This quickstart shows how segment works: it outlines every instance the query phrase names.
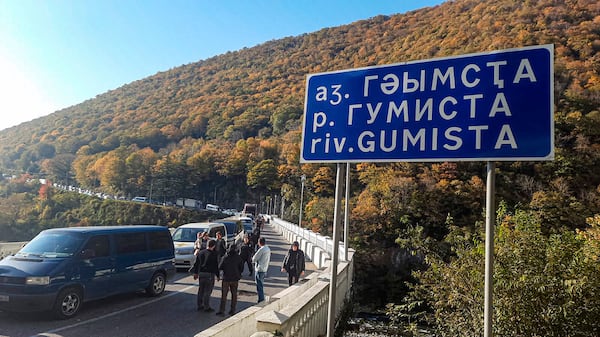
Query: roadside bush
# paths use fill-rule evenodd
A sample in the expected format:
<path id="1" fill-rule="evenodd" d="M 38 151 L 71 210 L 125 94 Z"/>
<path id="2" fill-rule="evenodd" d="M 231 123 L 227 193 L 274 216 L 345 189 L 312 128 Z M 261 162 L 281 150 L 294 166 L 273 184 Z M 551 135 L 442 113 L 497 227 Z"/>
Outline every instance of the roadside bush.
<path id="1" fill-rule="evenodd" d="M 104 200 L 73 192 L 59 191 L 45 192 L 43 197 L 31 192 L 8 193 L 4 196 L 0 196 L 0 241 L 28 241 L 42 230 L 49 228 L 80 226 L 150 224 L 175 227 L 185 223 L 206 221 L 215 214 L 202 210 L 193 210 L 126 201 L 112 200 Z M 14 185 L 5 183 L 0 185 L 2 187 Z"/>
<path id="2" fill-rule="evenodd" d="M 494 290 L 494 309 L 493 330 L 495 336 L 600 336 L 600 265 L 599 260 L 600 216 L 588 219 L 588 226 L 585 230 L 572 231 L 565 229 L 550 235 L 544 235 L 533 213 L 518 211 L 510 215 L 502 206 L 499 212 L 495 243 Z M 433 255 L 428 255 L 427 259 L 429 266 L 427 270 L 413 273 L 418 282 L 400 305 L 388 305 L 388 313 L 397 321 L 406 321 L 408 317 L 419 320 L 411 322 L 412 332 L 416 324 L 428 325 L 435 330 L 437 336 L 479 336 L 483 335 L 484 269 L 484 242 L 481 238 L 474 240 L 464 237 L 463 241 L 451 232 L 455 256 L 448 263 Z"/>

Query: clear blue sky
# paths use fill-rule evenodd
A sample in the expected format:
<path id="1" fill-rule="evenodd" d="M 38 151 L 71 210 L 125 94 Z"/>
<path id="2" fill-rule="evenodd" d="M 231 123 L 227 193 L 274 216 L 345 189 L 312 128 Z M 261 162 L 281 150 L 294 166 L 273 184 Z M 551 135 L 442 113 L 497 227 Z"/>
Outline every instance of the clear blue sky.
<path id="1" fill-rule="evenodd" d="M 443 0 L 163 0 L 0 0 L 0 130 L 73 105 L 130 82 L 179 66 L 284 37 L 298 35 L 345 24 L 379 15 L 391 15 L 438 4 Z"/>

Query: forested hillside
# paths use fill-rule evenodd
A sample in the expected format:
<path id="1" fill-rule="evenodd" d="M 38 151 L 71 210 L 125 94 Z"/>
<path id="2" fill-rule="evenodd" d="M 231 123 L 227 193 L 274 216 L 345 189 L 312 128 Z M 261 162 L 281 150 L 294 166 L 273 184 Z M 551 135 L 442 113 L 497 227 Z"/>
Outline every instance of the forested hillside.
<path id="1" fill-rule="evenodd" d="M 564 333 L 575 330 L 559 319 L 572 314 L 573 320 L 584 322 L 583 331 L 600 332 L 600 299 L 598 295 L 598 219 L 600 199 L 600 2 L 593 0 L 493 0 L 458 0 L 400 15 L 375 17 L 347 25 L 274 41 L 171 69 L 129 84 L 43 118 L 0 132 L 0 173 L 39 175 L 55 181 L 126 196 L 148 195 L 152 189 L 153 198 L 168 201 L 181 196 L 214 201 L 225 207 L 241 207 L 244 201 L 267 202 L 267 198 L 286 197 L 285 218 L 298 219 L 301 174 L 306 174 L 304 226 L 326 233 L 332 229 L 334 169 L 331 165 L 299 165 L 299 145 L 306 74 L 540 44 L 555 44 L 555 161 L 546 162 L 504 162 L 497 164 L 497 200 L 502 206 L 498 216 L 499 224 L 500 286 L 504 295 L 496 306 L 500 323 L 523 326 L 523 332 L 499 331 L 500 336 L 529 336 L 541 326 L 550 327 L 537 335 L 595 335 Z M 438 327 L 449 336 L 479 334 L 478 287 L 482 281 L 481 227 L 485 203 L 484 162 L 431 163 L 355 164 L 352 174 L 351 244 L 357 249 L 356 300 L 380 308 L 388 303 L 404 303 L 387 307 L 395 317 Z M 0 218 L 16 222 L 18 216 L 5 210 L 7 192 L 0 195 Z M 520 275 L 532 264 L 532 275 L 544 274 L 549 280 L 536 278 L 533 291 L 531 278 Z M 510 306 L 543 296 L 543 300 L 517 308 Z"/>
<path id="2" fill-rule="evenodd" d="M 556 49 L 557 162 L 540 166 L 545 177 L 535 177 L 546 184 L 561 176 L 577 196 L 583 186 L 598 185 L 600 175 L 594 173 L 596 157 L 589 147 L 595 144 L 596 107 L 599 99 L 597 7 L 596 1 L 547 1 L 457 1 L 400 15 L 388 17 L 380 16 L 348 25 L 265 43 L 261 45 L 175 68 L 129 84 L 43 118 L 0 132 L 0 164 L 3 172 L 43 174 L 57 182 L 75 179 L 80 186 L 129 195 L 147 195 L 152 179 L 157 196 L 168 199 L 180 196 L 207 199 L 217 190 L 217 199 L 225 206 L 238 207 L 248 195 L 246 174 L 255 170 L 268 170 L 257 174 L 272 174 L 279 168 L 281 174 L 266 187 L 250 181 L 248 187 L 254 198 L 266 193 L 279 193 L 282 184 L 291 183 L 290 188 L 297 189 L 301 173 L 296 156 L 304 97 L 305 76 L 311 73 L 529 45 L 553 43 Z M 308 175 L 314 179 L 317 168 L 305 167 Z M 576 178 L 569 170 L 575 167 L 579 170 Z"/>

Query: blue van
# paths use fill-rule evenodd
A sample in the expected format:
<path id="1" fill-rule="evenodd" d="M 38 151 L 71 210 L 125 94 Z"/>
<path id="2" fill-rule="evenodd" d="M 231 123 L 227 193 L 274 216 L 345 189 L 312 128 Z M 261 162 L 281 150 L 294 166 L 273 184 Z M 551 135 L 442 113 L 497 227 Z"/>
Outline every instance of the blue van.
<path id="1" fill-rule="evenodd" d="M 0 261 L 0 310 L 21 312 L 36 311 L 52 311 L 58 318 L 65 319 L 76 315 L 84 302 L 122 293 L 144 290 L 151 296 L 158 296 L 164 292 L 167 279 L 175 274 L 173 241 L 167 227 L 149 226 L 109 226 L 58 228 L 45 230 L 40 233 L 17 253 Z"/>

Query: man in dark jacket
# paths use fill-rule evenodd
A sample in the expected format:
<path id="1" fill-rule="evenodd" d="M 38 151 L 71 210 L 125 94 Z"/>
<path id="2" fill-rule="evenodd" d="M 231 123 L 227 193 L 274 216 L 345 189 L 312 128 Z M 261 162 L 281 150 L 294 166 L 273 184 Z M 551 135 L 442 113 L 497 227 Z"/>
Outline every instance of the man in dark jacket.
<path id="1" fill-rule="evenodd" d="M 245 264 L 247 264 L 249 271 L 249 275 L 252 276 L 253 274 L 252 260 L 252 256 L 254 253 L 254 246 L 250 240 L 248 236 L 244 236 L 243 243 L 241 244 L 239 254 L 243 262 L 243 267 L 245 262 Z M 243 274 L 243 269 L 242 272 Z"/>
<path id="2" fill-rule="evenodd" d="M 194 264 L 189 270 L 193 275 L 195 280 L 197 279 L 199 283 L 197 298 L 197 310 L 200 311 L 211 312 L 215 310 L 210 307 L 210 298 L 215 282 L 215 276 L 219 279 L 219 274 L 218 257 L 215 251 L 216 244 L 214 240 L 210 240 L 207 245 L 207 249 L 201 250 L 196 257 Z"/>
<path id="3" fill-rule="evenodd" d="M 243 270 L 243 260 L 238 254 L 235 246 L 232 245 L 225 256 L 220 260 L 219 269 L 223 271 L 222 284 L 222 292 L 221 296 L 220 309 L 217 313 L 217 315 L 223 315 L 226 305 L 228 292 L 231 291 L 232 295 L 231 304 L 231 308 L 228 315 L 234 315 L 236 311 L 238 286 Z"/>
<path id="4" fill-rule="evenodd" d="M 296 241 L 294 241 L 291 248 L 288 252 L 283 261 L 281 272 L 288 272 L 288 281 L 290 286 L 298 282 L 300 276 L 304 274 L 305 268 L 305 257 L 303 251 L 299 249 L 299 243 Z"/>
<path id="5" fill-rule="evenodd" d="M 216 244 L 215 251 L 219 257 L 219 261 L 225 255 L 226 251 L 226 243 L 221 232 L 217 232 L 216 235 Z"/>
<path id="6" fill-rule="evenodd" d="M 258 244 L 258 240 L 259 242 L 261 232 L 259 227 L 257 226 L 255 226 L 252 233 L 251 240 L 253 243 L 253 247 L 254 251 L 257 251 L 259 249 Z"/>

